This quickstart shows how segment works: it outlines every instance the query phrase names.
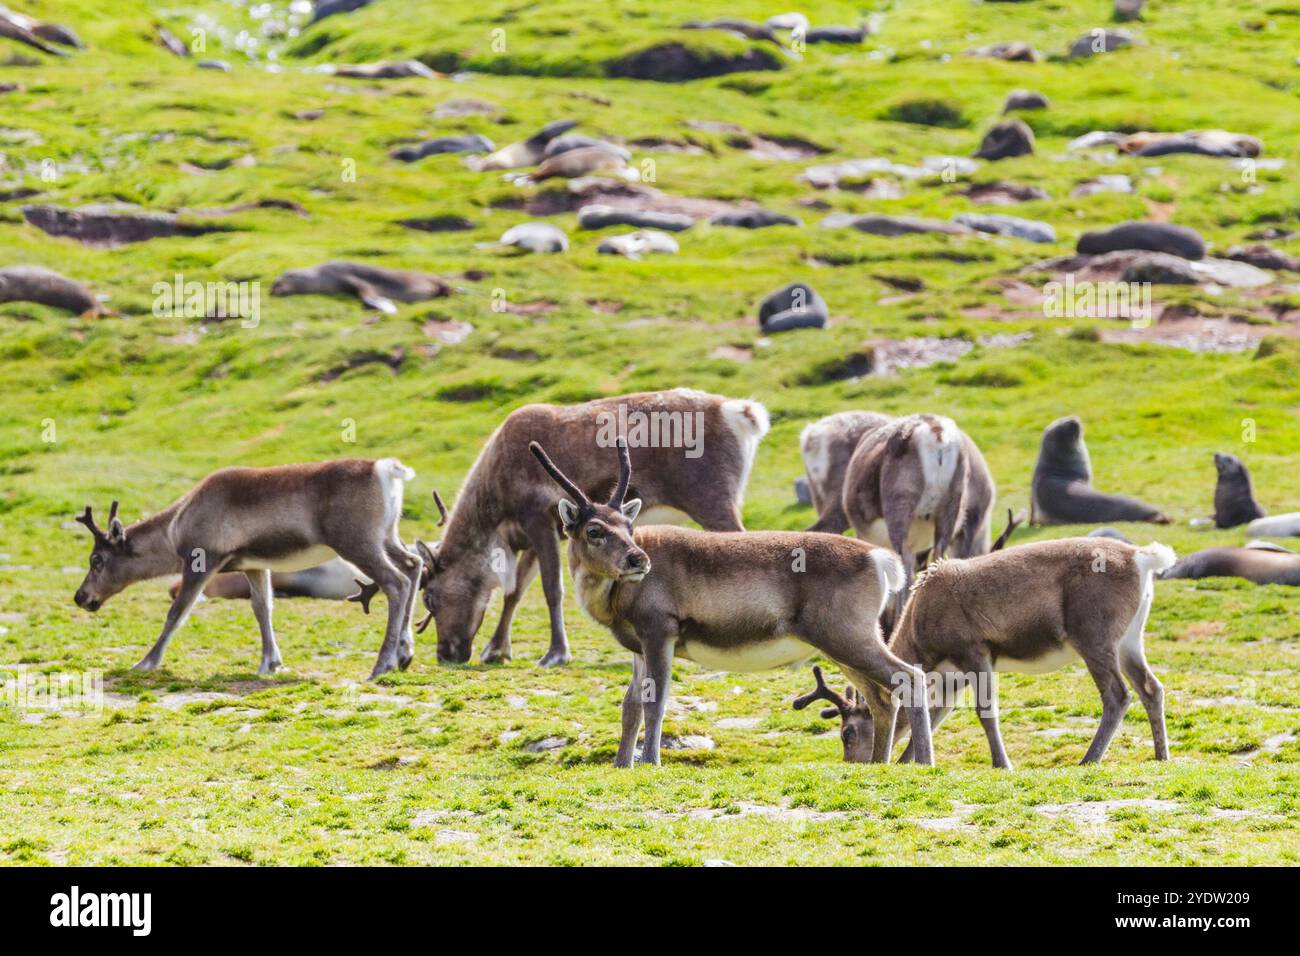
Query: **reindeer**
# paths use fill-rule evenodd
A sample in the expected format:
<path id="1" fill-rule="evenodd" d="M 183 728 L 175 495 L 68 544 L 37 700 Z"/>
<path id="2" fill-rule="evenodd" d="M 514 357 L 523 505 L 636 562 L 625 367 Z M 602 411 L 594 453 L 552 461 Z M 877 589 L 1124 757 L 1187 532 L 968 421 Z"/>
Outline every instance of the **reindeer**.
<path id="1" fill-rule="evenodd" d="M 595 445 L 613 446 L 617 435 L 627 436 L 639 476 L 636 492 L 646 506 L 680 512 L 710 531 L 742 530 L 740 505 L 758 444 L 770 426 L 762 404 L 683 389 L 662 392 L 629 394 L 574 406 L 530 405 L 514 411 L 494 432 L 470 472 L 450 513 L 436 492 L 434 498 L 446 530 L 436 546 L 415 542 L 425 566 L 423 601 L 429 613 L 420 627 L 435 621 L 439 661 L 466 662 L 494 589 L 506 592 L 500 620 L 480 659 L 485 663 L 507 661 L 512 657 L 510 626 L 518 604 L 539 569 L 550 616 L 550 645 L 539 664 L 549 666 L 568 663 L 570 654 L 563 616 L 563 571 L 559 531 L 555 519 L 556 491 L 526 449 L 531 438 L 543 440 L 578 485 L 594 496 L 611 488 L 609 476 L 588 454 Z"/>
<path id="2" fill-rule="evenodd" d="M 118 517 L 118 501 L 113 501 L 106 533 L 97 527 L 89 504 L 78 518 L 95 537 L 89 570 L 75 596 L 76 605 L 94 613 L 111 597 L 133 583 L 180 572 L 182 579 L 157 642 L 136 668 L 150 671 L 160 666 L 170 638 L 183 623 L 205 586 L 221 571 L 241 571 L 246 576 L 262 638 L 261 675 L 273 674 L 282 664 L 272 627 L 272 572 L 306 569 L 338 556 L 354 564 L 388 599 L 388 626 L 372 678 L 409 664 L 415 652 L 411 621 L 422 565 L 397 536 L 405 484 L 415 473 L 393 457 L 379 460 L 349 459 L 266 468 L 227 468 L 214 472 L 165 510 L 125 527 Z"/>
<path id="3" fill-rule="evenodd" d="M 1103 702 L 1102 719 L 1082 763 L 1101 760 L 1131 701 L 1123 680 L 1127 678 L 1147 711 L 1157 760 L 1168 760 L 1162 686 L 1145 659 L 1143 639 L 1157 574 L 1176 563 L 1173 550 L 1158 542 L 1142 547 L 1104 538 L 1074 538 L 1032 543 L 978 558 L 942 561 L 918 577 L 888 648 L 902 661 L 923 668 L 932 678 L 940 697 L 929 713 L 931 732 L 945 719 L 965 685 L 973 685 L 978 715 L 988 740 L 994 767 L 1011 769 L 1000 733 L 994 673 L 1002 672 L 1045 673 L 1081 658 L 1097 686 Z M 882 736 L 873 732 L 873 712 L 880 709 L 880 692 L 869 687 L 867 702 L 845 701 L 836 707 L 855 736 L 870 734 L 878 744 Z M 819 677 L 819 687 L 795 703 L 829 698 Z M 901 758 L 905 762 L 916 756 L 910 743 Z M 900 739 L 907 739 L 907 728 L 900 725 Z M 852 759 L 846 737 L 845 759 Z"/>
<path id="4" fill-rule="evenodd" d="M 889 525 L 889 512 L 896 512 L 896 523 L 901 526 L 914 499 L 926 498 L 925 483 L 931 473 L 925 471 L 925 464 L 939 453 L 940 438 L 931 426 L 932 446 L 921 426 L 937 424 L 960 437 L 961 451 L 948 459 L 957 466 L 959 456 L 966 461 L 966 480 L 960 499 L 961 515 L 948 537 L 955 557 L 970 557 L 990 552 L 990 512 L 997 492 L 989 469 L 976 444 L 948 419 L 935 416 L 911 416 L 902 420 L 871 412 L 846 411 L 830 415 L 805 427 L 799 443 L 818 520 L 809 530 L 842 533 L 852 525 L 859 536 L 878 544 L 894 547 L 899 553 L 931 550 L 931 541 L 937 541 L 940 529 L 933 517 L 918 512 L 906 524 L 911 547 L 898 540 Z M 940 474 L 939 487 L 928 488 L 931 498 L 944 497 Z M 858 519 L 853 523 L 846 511 L 851 508 Z M 858 449 L 866 444 L 867 448 L 858 459 Z"/>
<path id="5" fill-rule="evenodd" d="M 930 560 L 937 561 L 953 546 L 960 557 L 989 552 L 989 519 L 995 492 L 989 471 L 973 441 L 946 417 L 922 414 L 897 419 L 866 432 L 857 443 L 843 477 L 842 510 L 859 538 L 893 549 L 902 559 L 909 586 L 915 575 L 918 552 L 929 550 Z"/>
<path id="6" fill-rule="evenodd" d="M 537 442 L 529 449 L 564 493 L 557 505 L 579 603 L 593 619 L 609 628 L 618 643 L 634 654 L 633 674 L 622 704 L 622 731 L 614 765 L 631 767 L 638 731 L 644 718 L 645 737 L 639 763 L 658 764 L 662 722 L 671 687 L 672 658 L 679 657 L 710 667 L 740 671 L 762 670 L 798 662 L 820 652 L 837 663 L 860 689 L 875 688 L 874 753 L 878 761 L 887 757 L 899 701 L 890 691 L 902 696 L 916 740 L 917 763 L 930 763 L 927 703 L 923 672 L 892 655 L 880 635 L 878 617 L 890 594 L 903 586 L 902 564 L 889 550 L 840 536 L 805 532 L 705 532 L 669 526 L 632 527 L 643 502 L 626 498 L 633 470 L 626 443 L 619 441 L 619 476 L 607 503 L 596 503 L 552 461 Z"/>

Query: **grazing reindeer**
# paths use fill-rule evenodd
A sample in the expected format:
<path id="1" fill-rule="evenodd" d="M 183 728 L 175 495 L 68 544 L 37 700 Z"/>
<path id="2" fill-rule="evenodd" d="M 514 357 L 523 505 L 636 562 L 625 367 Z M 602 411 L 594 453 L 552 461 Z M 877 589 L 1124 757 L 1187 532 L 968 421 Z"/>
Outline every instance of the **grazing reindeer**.
<path id="1" fill-rule="evenodd" d="M 95 536 L 89 571 L 75 595 L 76 605 L 92 612 L 131 583 L 181 572 L 181 583 L 156 644 L 136 667 L 146 671 L 159 667 L 172 634 L 181 626 L 205 586 L 221 571 L 242 571 L 246 576 L 262 638 L 261 674 L 272 674 L 282 663 L 272 628 L 272 571 L 298 570 L 318 565 L 338 554 L 370 577 L 388 598 L 388 627 L 372 677 L 409 665 L 414 652 L 411 618 L 421 573 L 420 561 L 402 543 L 398 535 L 404 485 L 415 473 L 393 458 L 377 460 L 350 459 L 266 468 L 227 468 L 216 471 L 163 511 L 125 527 L 117 516 L 118 502 L 112 502 L 107 533 L 97 528 L 89 505 L 78 518 Z"/>
<path id="2" fill-rule="evenodd" d="M 708 530 L 742 530 L 740 504 L 758 444 L 769 428 L 768 414 L 761 404 L 685 389 L 628 395 L 573 406 L 531 405 L 516 410 L 498 427 L 475 463 L 450 513 L 435 494 L 446 532 L 434 547 L 416 542 L 426 570 L 423 600 L 436 626 L 439 661 L 466 662 L 493 591 L 500 586 L 506 592 L 500 620 L 480 659 L 486 663 L 511 659 L 510 626 L 516 607 L 539 569 L 550 615 L 550 646 L 540 662 L 543 667 L 567 663 L 570 657 L 563 617 L 563 565 L 554 509 L 559 496 L 527 451 L 530 439 L 543 440 L 579 487 L 594 495 L 610 489 L 609 474 L 590 458 L 592 447 L 614 444 L 617 435 L 627 436 L 638 472 L 637 494 L 650 510 L 659 506 L 681 512 Z"/>
<path id="3" fill-rule="evenodd" d="M 1131 701 L 1123 680 L 1126 676 L 1144 705 L 1151 727 L 1156 760 L 1168 759 L 1162 686 L 1146 662 L 1143 641 L 1145 624 L 1151 608 L 1156 575 L 1176 563 L 1173 550 L 1159 542 L 1140 547 L 1106 538 L 1072 538 L 1030 543 L 983 557 L 940 562 L 918 578 L 888 647 L 894 655 L 933 676 L 942 696 L 930 712 L 929 731 L 941 724 L 965 685 L 973 685 L 979 718 L 988 739 L 994 767 L 1011 769 L 999 729 L 994 672 L 1045 673 L 1081 658 L 1099 689 L 1103 705 L 1102 719 L 1082 763 L 1101 760 Z M 913 758 L 909 745 L 901 760 Z"/>
<path id="4" fill-rule="evenodd" d="M 989 522 L 994 493 L 993 482 L 975 444 L 948 418 L 923 413 L 898 419 L 865 433 L 856 446 L 843 477 L 843 512 L 859 538 L 893 549 L 902 559 L 909 586 L 915 574 L 918 552 L 929 550 L 931 560 L 941 560 L 952 545 L 962 557 L 989 552 Z"/>
<path id="5" fill-rule="evenodd" d="M 669 526 L 631 527 L 642 501 L 625 499 L 631 479 L 631 461 L 625 444 L 619 443 L 619 476 L 607 504 L 594 502 L 551 461 L 536 441 L 530 449 L 564 494 L 557 508 L 569 546 L 569 560 L 579 603 L 593 619 L 609 628 L 618 642 L 634 654 L 633 674 L 622 705 L 622 730 L 615 766 L 632 766 L 637 735 L 644 718 L 645 736 L 640 763 L 658 764 L 662 723 L 671 685 L 672 660 L 676 656 L 708 666 L 737 671 L 763 670 L 804 660 L 819 651 L 838 664 L 860 689 L 877 688 L 874 752 L 882 760 L 888 755 L 898 703 L 889 691 L 903 695 L 916 739 L 917 762 L 930 763 L 924 673 L 889 653 L 880 634 L 878 618 L 890 594 L 903 586 L 901 563 L 887 550 L 845 537 L 805 532 L 705 532 Z"/>

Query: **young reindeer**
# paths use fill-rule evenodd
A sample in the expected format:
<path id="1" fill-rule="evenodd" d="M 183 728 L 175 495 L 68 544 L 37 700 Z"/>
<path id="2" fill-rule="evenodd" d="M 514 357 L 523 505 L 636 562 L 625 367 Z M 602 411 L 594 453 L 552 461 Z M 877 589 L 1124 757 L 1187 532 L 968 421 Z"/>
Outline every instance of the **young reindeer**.
<path id="1" fill-rule="evenodd" d="M 266 468 L 227 468 L 214 472 L 166 509 L 127 527 L 117 518 L 118 502 L 112 504 L 106 533 L 96 525 L 89 504 L 78 518 L 95 536 L 89 571 L 75 595 L 76 605 L 92 612 L 130 584 L 179 572 L 182 578 L 158 640 L 136 669 L 153 670 L 160 666 L 170 638 L 183 623 L 205 586 L 223 571 L 241 571 L 246 576 L 262 638 L 261 674 L 272 674 L 282 663 L 272 627 L 272 571 L 300 570 L 321 564 L 338 555 L 372 578 L 388 599 L 388 628 L 372 677 L 409 665 L 414 653 L 411 619 L 422 568 L 419 559 L 405 548 L 398 535 L 404 485 L 415 473 L 393 457 L 379 460 L 349 459 Z"/>
<path id="2" fill-rule="evenodd" d="M 607 503 L 594 502 L 553 463 L 536 441 L 529 448 L 565 495 L 557 505 L 569 548 L 569 561 L 580 606 L 634 655 L 633 674 L 622 705 L 622 733 L 614 765 L 631 767 L 638 731 L 644 718 L 645 739 L 639 762 L 658 765 L 662 722 L 670 690 L 673 657 L 693 660 L 705 666 L 737 671 L 763 670 L 801 661 L 819 652 L 836 662 L 860 689 L 875 688 L 874 754 L 887 757 L 898 704 L 891 691 L 902 696 L 916 740 L 917 763 L 931 763 L 924 673 L 889 653 L 880 634 L 878 618 L 889 596 L 903 586 L 902 566 L 892 552 L 849 538 L 809 532 L 704 532 L 670 526 L 631 527 L 642 501 L 624 501 L 632 474 L 627 444 L 619 440 L 619 478 Z"/>
<path id="3" fill-rule="evenodd" d="M 930 731 L 943 722 L 965 685 L 973 685 L 978 715 L 988 740 L 994 767 L 1011 768 L 1000 733 L 994 673 L 999 672 L 1044 673 L 1081 658 L 1097 686 L 1104 706 L 1101 722 L 1082 762 L 1100 761 L 1130 704 L 1125 676 L 1144 705 L 1152 732 L 1156 760 L 1168 759 L 1162 686 L 1146 662 L 1143 644 L 1144 628 L 1153 601 L 1155 576 L 1175 563 L 1173 550 L 1158 542 L 1144 547 L 1104 538 L 1073 538 L 1031 543 L 984 557 L 940 562 L 918 577 L 888 648 L 899 658 L 935 676 L 941 699 L 930 709 Z M 844 712 L 858 734 L 872 725 L 872 715 L 859 706 L 847 705 Z M 910 744 L 901 759 L 905 762 L 915 756 Z M 907 728 L 900 725 L 900 737 L 907 738 Z"/>

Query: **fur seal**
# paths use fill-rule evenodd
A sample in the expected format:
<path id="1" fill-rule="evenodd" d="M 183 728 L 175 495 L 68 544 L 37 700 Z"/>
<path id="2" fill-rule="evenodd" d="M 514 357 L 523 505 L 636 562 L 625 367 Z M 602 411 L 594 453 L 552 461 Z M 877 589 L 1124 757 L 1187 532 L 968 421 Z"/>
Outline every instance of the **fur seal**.
<path id="1" fill-rule="evenodd" d="M 992 161 L 1033 154 L 1035 141 L 1032 129 L 1020 119 L 1012 118 L 998 123 L 986 133 L 978 149 L 973 155 L 978 158 Z"/>
<path id="2" fill-rule="evenodd" d="M 767 334 L 802 328 L 824 328 L 829 320 L 828 306 L 823 298 L 804 282 L 793 282 L 770 294 L 761 301 L 758 318 L 761 331 Z"/>
<path id="3" fill-rule="evenodd" d="M 639 260 L 643 254 L 650 253 L 676 254 L 679 250 L 678 242 L 666 233 L 655 230 L 639 230 L 635 232 L 605 238 L 597 247 L 597 253 L 622 255 L 631 260 Z"/>
<path id="4" fill-rule="evenodd" d="M 1294 512 L 1259 518 L 1248 524 L 1247 532 L 1254 536 L 1272 536 L 1276 537 L 1295 536 L 1300 536 L 1300 512 Z"/>
<path id="5" fill-rule="evenodd" d="M 517 184 L 531 184 L 554 178 L 574 179 L 587 176 L 597 172 L 608 171 L 628 181 L 639 180 L 639 173 L 627 164 L 627 152 L 618 148 L 608 148 L 604 145 L 586 146 L 560 152 L 542 161 L 530 174 L 513 174 L 507 177 Z"/>
<path id="6" fill-rule="evenodd" d="M 21 301 L 32 302 L 66 310 L 73 313 L 93 317 L 103 313 L 98 300 L 82 285 L 55 272 L 41 267 L 28 265 L 18 265 L 0 268 L 0 303 Z"/>
<path id="7" fill-rule="evenodd" d="M 583 229 L 594 230 L 614 225 L 619 225 L 673 232 L 684 231 L 694 225 L 695 219 L 689 215 L 645 209 L 631 209 L 595 203 L 582 206 L 577 212 L 578 226 Z"/>
<path id="8" fill-rule="evenodd" d="M 49 44 L 56 43 L 79 48 L 83 45 L 69 29 L 53 24 L 47 24 L 18 13 L 0 7 L 0 38 L 12 39 L 48 54 L 59 56 L 67 56 L 65 52 Z"/>
<path id="9" fill-rule="evenodd" d="M 1031 524 L 1069 524 L 1128 521 L 1168 524 L 1171 520 L 1153 506 L 1130 497 L 1103 493 L 1092 487 L 1092 472 L 1088 450 L 1084 441 L 1082 422 L 1075 415 L 1056 420 L 1045 429 L 1032 479 Z"/>
<path id="10" fill-rule="evenodd" d="M 1046 96 L 1036 91 L 1018 89 L 1010 92 L 1004 102 L 1003 113 L 1019 110 L 1032 110 L 1049 108 L 1050 102 Z"/>
<path id="11" fill-rule="evenodd" d="M 1086 232 L 1079 239 L 1076 247 L 1077 253 L 1093 255 L 1123 250 L 1143 250 L 1166 253 L 1190 260 L 1199 260 L 1206 256 L 1205 242 L 1199 234 L 1190 228 L 1173 224 L 1139 221 L 1129 221 L 1104 230 Z"/>
<path id="12" fill-rule="evenodd" d="M 516 247 L 532 253 L 554 253 L 566 251 L 568 247 L 568 240 L 566 235 L 556 227 L 547 223 L 529 222 L 510 227 L 500 238 L 499 244 Z"/>
<path id="13" fill-rule="evenodd" d="M 1219 547 L 1204 549 L 1185 556 L 1160 576 L 1165 579 L 1219 577 L 1238 577 L 1260 584 L 1277 584 L 1300 586 L 1300 555 L 1274 546 L 1253 544 L 1245 547 Z"/>
<path id="14" fill-rule="evenodd" d="M 452 153 L 467 153 L 474 154 L 489 153 L 496 148 L 494 143 L 485 137 L 477 134 L 464 134 L 431 139 L 418 144 L 399 147 L 389 152 L 390 157 L 408 163 L 416 161 L 430 155 Z"/>
<path id="15" fill-rule="evenodd" d="M 581 134 L 566 134 L 555 139 L 548 143 L 544 151 L 544 158 L 548 159 L 562 153 L 581 148 L 595 147 L 602 148 L 622 156 L 625 161 L 630 161 L 631 155 L 629 151 L 622 147 L 610 142 Z"/>
<path id="16" fill-rule="evenodd" d="M 397 312 L 393 301 L 414 302 L 451 295 L 452 287 L 438 277 L 416 272 L 389 269 L 344 261 L 332 261 L 317 266 L 287 271 L 276 279 L 270 294 L 277 296 L 308 294 L 353 294 L 369 307 L 388 313 Z"/>
<path id="17" fill-rule="evenodd" d="M 1120 541 L 1131 544 L 1134 543 L 1130 539 L 1117 529 L 1108 526 L 1105 526 L 1094 529 L 1085 536 L 1088 537 L 1107 538 Z"/>
<path id="18" fill-rule="evenodd" d="M 713 226 L 727 226 L 751 229 L 758 229 L 778 225 L 803 226 L 802 221 L 796 217 L 763 209 L 749 209 L 745 208 L 723 212 L 711 217 L 708 223 Z"/>
<path id="19" fill-rule="evenodd" d="M 1266 516 L 1267 512 L 1258 504 L 1254 496 L 1252 480 L 1248 469 L 1240 459 L 1230 454 L 1216 453 L 1214 459 L 1217 472 L 1217 478 L 1214 496 L 1214 522 L 1216 527 L 1222 529 L 1232 528 Z"/>
<path id="20" fill-rule="evenodd" d="M 483 158 L 469 157 L 465 163 L 470 169 L 483 171 L 512 169 L 537 165 L 545 158 L 545 150 L 552 140 L 576 126 L 578 122 L 570 120 L 560 120 L 548 124 L 528 139 L 505 146 Z"/>

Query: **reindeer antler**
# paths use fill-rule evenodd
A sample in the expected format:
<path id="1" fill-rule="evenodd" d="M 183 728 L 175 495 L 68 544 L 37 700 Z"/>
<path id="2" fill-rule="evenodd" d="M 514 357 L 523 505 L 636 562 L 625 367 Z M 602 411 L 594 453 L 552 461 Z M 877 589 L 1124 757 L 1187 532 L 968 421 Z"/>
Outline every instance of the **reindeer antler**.
<path id="1" fill-rule="evenodd" d="M 415 628 L 417 634 L 423 634 L 434 618 L 434 613 L 431 609 L 423 620 Z"/>
<path id="2" fill-rule="evenodd" d="M 1019 517 L 1014 516 L 1012 509 L 1008 508 L 1007 512 L 1008 524 L 1006 528 L 997 539 L 991 547 L 991 552 L 999 550 L 1003 548 L 1009 539 L 1014 529 L 1024 522 L 1025 516 L 1023 511 Z"/>
<path id="3" fill-rule="evenodd" d="M 619 470 L 618 482 L 608 504 L 612 508 L 617 510 L 622 508 L 630 480 L 631 469 L 630 456 L 626 439 L 620 436 L 618 440 Z"/>
<path id="4" fill-rule="evenodd" d="M 435 503 L 440 513 L 440 518 L 437 524 L 438 528 L 444 526 L 448 518 L 448 511 L 438 491 L 434 488 L 432 495 Z"/>
<path id="5" fill-rule="evenodd" d="M 366 583 L 359 579 L 354 579 L 360 590 L 356 593 L 346 598 L 347 601 L 359 603 L 364 613 L 368 615 L 370 612 L 370 602 L 373 598 L 380 590 L 379 586 L 373 582 Z"/>
<path id="6" fill-rule="evenodd" d="M 850 703 L 826 684 L 820 667 L 814 664 L 813 673 L 817 685 L 814 690 L 793 700 L 793 709 L 801 710 L 814 701 L 819 699 L 828 701 L 834 706 L 841 716 L 845 716 L 851 709 Z M 829 716 L 828 712 L 823 712 L 823 716 Z"/>
<path id="7" fill-rule="evenodd" d="M 91 532 L 97 542 L 108 542 L 108 537 L 95 523 L 91 506 L 87 504 L 83 513 L 75 517 L 76 521 L 86 526 Z M 117 516 L 119 505 L 118 500 L 113 500 L 110 508 L 109 523 L 110 527 Z"/>
<path id="8" fill-rule="evenodd" d="M 529 444 L 530 450 L 548 473 L 573 499 L 578 505 L 590 504 L 589 498 L 566 476 L 557 467 L 542 448 L 538 442 L 532 440 Z"/>

